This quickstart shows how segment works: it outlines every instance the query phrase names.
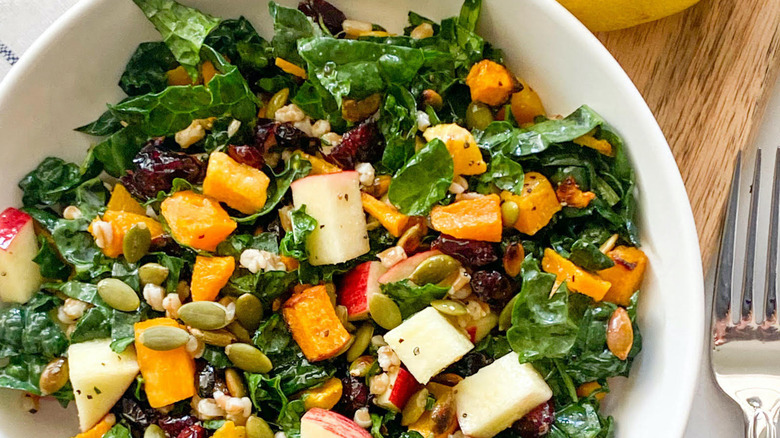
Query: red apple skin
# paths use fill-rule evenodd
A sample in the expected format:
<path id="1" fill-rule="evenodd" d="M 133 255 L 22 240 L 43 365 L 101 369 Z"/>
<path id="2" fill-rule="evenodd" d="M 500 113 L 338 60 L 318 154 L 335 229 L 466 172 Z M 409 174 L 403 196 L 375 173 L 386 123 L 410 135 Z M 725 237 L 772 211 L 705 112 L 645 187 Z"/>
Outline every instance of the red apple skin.
<path id="1" fill-rule="evenodd" d="M 386 272 L 386 268 L 378 261 L 368 261 L 359 265 L 349 272 L 343 277 L 338 290 L 338 304 L 346 307 L 348 311 L 349 320 L 359 320 L 368 318 L 368 300 L 375 293 L 379 292 L 379 287 L 378 278 Z"/>
<path id="2" fill-rule="evenodd" d="M 414 271 L 423 261 L 432 256 L 442 254 L 437 249 L 416 254 L 404 260 L 389 268 L 387 272 L 379 278 L 379 284 L 386 284 L 400 281 L 409 278 Z"/>
<path id="3" fill-rule="evenodd" d="M 391 375 L 389 394 L 383 394 L 376 398 L 376 404 L 383 407 L 400 412 L 405 406 L 411 396 L 422 387 L 411 374 L 405 368 L 399 368 L 399 370 L 395 375 Z"/>
<path id="4" fill-rule="evenodd" d="M 471 326 L 466 328 L 466 331 L 468 334 L 472 343 L 476 343 L 476 337 L 477 327 L 475 326 Z"/>
<path id="5" fill-rule="evenodd" d="M 333 411 L 326 410 L 319 408 L 313 408 L 306 412 L 301 419 L 301 429 L 302 433 L 301 438 L 372 438 L 371 434 L 366 430 L 357 425 L 355 422 L 344 416 Z M 316 435 L 309 436 L 306 432 L 308 429 L 307 424 L 316 425 L 323 430 L 317 430 Z"/>
<path id="6" fill-rule="evenodd" d="M 14 239 L 19 233 L 22 228 L 27 225 L 32 223 L 32 218 L 27 214 L 15 208 L 8 208 L 1 213 L 0 214 L 0 249 L 4 250 L 8 250 Z"/>

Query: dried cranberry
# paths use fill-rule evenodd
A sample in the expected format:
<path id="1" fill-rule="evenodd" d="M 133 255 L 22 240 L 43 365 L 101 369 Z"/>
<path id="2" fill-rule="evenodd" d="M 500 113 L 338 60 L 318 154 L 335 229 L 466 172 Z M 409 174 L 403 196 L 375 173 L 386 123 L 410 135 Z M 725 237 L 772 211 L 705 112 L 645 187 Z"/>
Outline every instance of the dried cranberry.
<path id="1" fill-rule="evenodd" d="M 154 409 L 143 405 L 130 396 L 126 395 L 120 401 L 114 408 L 115 412 L 131 425 L 139 429 L 146 429 L 149 425 L 157 420 L 158 412 Z"/>
<path id="2" fill-rule="evenodd" d="M 186 415 L 179 417 L 165 417 L 159 420 L 158 424 L 166 433 L 168 437 L 179 437 L 182 432 L 198 424 L 198 419 L 192 416 Z"/>
<path id="3" fill-rule="evenodd" d="M 264 165 L 264 158 L 260 151 L 256 147 L 244 145 L 240 146 L 232 145 L 228 145 L 228 155 L 237 162 L 243 164 L 253 167 L 261 170 Z"/>
<path id="4" fill-rule="evenodd" d="M 474 374 L 482 368 L 492 363 L 494 359 L 480 352 L 471 352 L 466 355 L 460 360 L 448 368 L 446 372 L 451 372 L 459 375 L 463 377 L 466 377 Z"/>
<path id="5" fill-rule="evenodd" d="M 375 121 L 368 120 L 361 123 L 357 126 L 343 135 L 341 143 L 335 146 L 330 153 L 325 155 L 326 160 L 345 169 L 353 169 L 356 164 L 360 162 L 373 162 L 380 159 L 384 148 L 383 139 Z"/>
<path id="6" fill-rule="evenodd" d="M 142 199 L 152 199 L 161 191 L 169 191 L 172 187 L 173 179 L 180 178 L 194 184 L 201 182 L 205 174 L 205 167 L 203 162 L 194 156 L 185 153 L 172 151 L 164 148 L 158 140 L 153 140 L 143 147 L 133 160 L 136 168 L 121 178 L 122 184 L 135 196 Z"/>
<path id="7" fill-rule="evenodd" d="M 479 299 L 487 303 L 494 309 L 500 311 L 511 299 L 513 295 L 513 289 L 512 284 L 508 278 L 503 274 L 497 271 L 489 270 L 476 271 L 472 276 L 470 286 Z"/>
<path id="8" fill-rule="evenodd" d="M 283 148 L 306 148 L 311 140 L 304 132 L 297 128 L 291 123 L 284 122 L 278 125 L 275 132 L 276 143 Z"/>
<path id="9" fill-rule="evenodd" d="M 208 438 L 208 433 L 206 429 L 199 425 L 193 425 L 183 430 L 175 437 L 180 438 Z"/>
<path id="10" fill-rule="evenodd" d="M 499 258 L 495 244 L 488 242 L 464 239 L 460 239 L 444 234 L 442 234 L 431 243 L 431 249 L 436 249 L 455 258 L 463 264 L 475 267 L 481 267 L 496 262 Z"/>
<path id="11" fill-rule="evenodd" d="M 323 0 L 305 0 L 300 2 L 298 9 L 305 14 L 313 19 L 314 23 L 322 23 L 332 35 L 337 35 L 343 31 L 342 23 L 345 21 L 346 17 L 344 13 L 328 2 Z"/>
<path id="12" fill-rule="evenodd" d="M 334 410 L 350 417 L 353 417 L 355 411 L 363 407 L 369 406 L 369 389 L 363 379 L 349 375 L 342 378 L 343 390 L 342 397 Z"/>
<path id="13" fill-rule="evenodd" d="M 513 424 L 511 429 L 523 438 L 539 438 L 547 435 L 551 426 L 555 419 L 554 401 L 550 400 L 541 404 L 532 410 L 522 418 Z"/>
<path id="14" fill-rule="evenodd" d="M 256 123 L 254 131 L 254 145 L 262 152 L 266 152 L 272 147 L 276 145 L 276 139 L 275 135 L 276 129 L 279 123 L 272 119 L 260 118 Z"/>

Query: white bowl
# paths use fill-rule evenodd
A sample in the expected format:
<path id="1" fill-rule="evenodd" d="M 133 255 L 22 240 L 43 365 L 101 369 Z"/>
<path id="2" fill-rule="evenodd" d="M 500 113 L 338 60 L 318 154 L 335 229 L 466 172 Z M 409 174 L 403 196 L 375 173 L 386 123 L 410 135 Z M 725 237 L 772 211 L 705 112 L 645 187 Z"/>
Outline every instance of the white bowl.
<path id="1" fill-rule="evenodd" d="M 651 261 L 640 304 L 640 323 L 644 338 L 644 349 L 629 378 L 608 400 L 607 409 L 616 417 L 619 437 L 681 437 L 689 412 L 699 364 L 703 331 L 703 280 L 697 236 L 686 192 L 668 145 L 645 102 L 621 68 L 600 43 L 575 18 L 553 0 L 489 0 L 485 2 L 480 29 L 483 36 L 505 50 L 507 60 L 512 69 L 536 88 L 551 113 L 566 114 L 585 102 L 599 112 L 624 136 L 637 171 L 643 245 Z M 0 85 L 0 182 L 8 188 L 0 193 L 0 206 L 20 204 L 20 192 L 16 187 L 18 180 L 45 156 L 53 155 L 80 162 L 93 139 L 72 129 L 96 118 L 105 108 L 105 103 L 118 101 L 123 96 L 116 84 L 127 60 L 139 42 L 161 38 L 130 0 L 82 0 L 39 39 Z M 4 392 L 0 398 L 0 435 L 4 437 L 68 437 L 76 431 L 75 410 L 62 411 L 54 402 L 44 402 L 43 411 L 35 416 L 21 412 L 17 393 Z M 410 9 L 436 19 L 456 15 L 461 1 L 446 0 L 377 2 L 334 0 L 350 16 L 385 24 L 390 30 L 401 30 Z M 191 0 L 185 2 L 226 19 L 244 14 L 266 38 L 273 32 L 264 1 L 253 0 Z"/>

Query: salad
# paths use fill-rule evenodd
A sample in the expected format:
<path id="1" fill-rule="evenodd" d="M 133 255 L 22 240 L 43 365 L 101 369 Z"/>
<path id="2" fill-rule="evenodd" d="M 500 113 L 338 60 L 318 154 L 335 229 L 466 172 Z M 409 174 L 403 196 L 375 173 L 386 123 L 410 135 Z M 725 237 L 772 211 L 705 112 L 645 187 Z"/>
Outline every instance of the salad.
<path id="1" fill-rule="evenodd" d="M 24 407 L 34 413 L 42 396 L 77 406 L 82 438 L 291 438 L 612 437 L 615 421 L 600 412 L 599 403 L 609 392 L 608 378 L 627 375 L 642 343 L 636 320 L 637 297 L 648 262 L 639 245 L 634 174 L 620 137 L 593 109 L 584 105 L 565 117 L 547 114 L 537 93 L 507 68 L 501 51 L 476 34 L 481 1 L 466 0 L 459 16 L 436 22 L 410 11 L 403 34 L 350 18 L 325 0 L 303 0 L 295 10 L 270 2 L 274 38 L 264 40 L 246 18 L 220 19 L 170 0 L 133 0 L 159 31 L 163 41 L 143 42 L 131 56 L 118 84 L 128 96 L 78 131 L 96 137 L 83 164 L 48 157 L 19 182 L 24 206 L 0 212 L 0 299 L 0 387 L 22 390 Z"/>

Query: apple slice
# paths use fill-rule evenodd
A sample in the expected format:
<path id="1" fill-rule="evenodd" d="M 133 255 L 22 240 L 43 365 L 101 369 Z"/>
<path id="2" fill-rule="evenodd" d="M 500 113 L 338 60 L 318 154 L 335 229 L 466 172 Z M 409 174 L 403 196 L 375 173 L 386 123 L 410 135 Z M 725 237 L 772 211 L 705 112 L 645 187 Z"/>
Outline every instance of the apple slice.
<path id="1" fill-rule="evenodd" d="M 362 205 L 358 172 L 349 171 L 336 173 L 309 176 L 295 181 L 291 185 L 294 205 L 297 209 L 305 205 L 307 214 L 317 220 L 318 225 L 308 238 L 307 247 L 309 251 L 310 263 L 315 266 L 341 263 L 355 258 L 370 251 L 365 216 Z"/>
<path id="2" fill-rule="evenodd" d="M 368 318 L 368 301 L 373 294 L 378 293 L 380 289 L 378 280 L 387 270 L 379 261 L 369 261 L 361 264 L 350 271 L 343 277 L 338 290 L 338 304 L 346 307 L 348 312 L 349 321 L 360 320 Z"/>
<path id="3" fill-rule="evenodd" d="M 85 431 L 89 429 L 108 413 L 134 380 L 139 371 L 139 367 L 134 347 L 130 345 L 123 353 L 116 353 L 110 348 L 111 339 L 101 339 L 71 345 L 68 350 L 69 376 L 74 392 L 81 430 Z"/>
<path id="4" fill-rule="evenodd" d="M 507 428 L 540 404 L 552 398 L 552 391 L 541 376 L 530 363 L 521 364 L 517 353 L 511 352 L 458 383 L 453 392 L 456 402 L 458 422 L 463 433 L 468 436 L 476 438 L 490 438 Z"/>
<path id="5" fill-rule="evenodd" d="M 465 330 L 469 334 L 471 342 L 475 344 L 477 343 L 490 333 L 494 327 L 498 326 L 498 315 L 492 312 L 477 320 L 472 320 L 466 325 Z"/>
<path id="6" fill-rule="evenodd" d="M 375 404 L 386 409 L 398 412 L 402 411 L 407 402 L 412 395 L 419 390 L 421 386 L 411 374 L 405 368 L 398 368 L 398 370 L 389 374 L 390 382 L 387 390 L 383 393 L 377 396 L 374 400 Z"/>
<path id="7" fill-rule="evenodd" d="M 0 299 L 5 302 L 26 303 L 39 288 L 42 282 L 39 265 L 32 260 L 37 256 L 38 248 L 33 219 L 27 214 L 15 208 L 8 208 L 0 214 Z"/>
<path id="8" fill-rule="evenodd" d="M 400 262 L 389 268 L 386 273 L 379 277 L 379 284 L 386 284 L 400 281 L 409 278 L 418 266 L 425 260 L 432 256 L 441 254 L 441 252 L 437 250 L 432 250 L 420 253 L 419 253 Z"/>
<path id="9" fill-rule="evenodd" d="M 367 431 L 348 418 L 335 412 L 318 408 L 313 408 L 306 412 L 301 419 L 301 438 L 372 438 L 371 434 Z"/>

